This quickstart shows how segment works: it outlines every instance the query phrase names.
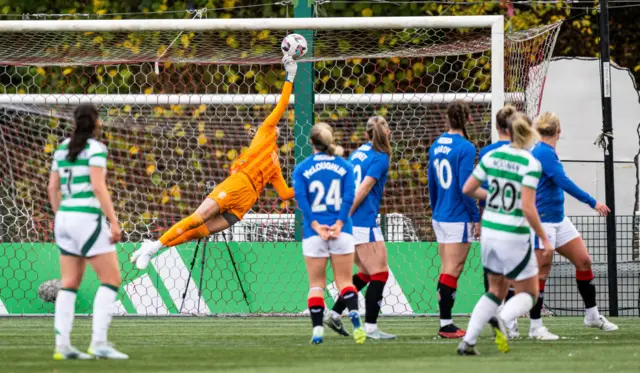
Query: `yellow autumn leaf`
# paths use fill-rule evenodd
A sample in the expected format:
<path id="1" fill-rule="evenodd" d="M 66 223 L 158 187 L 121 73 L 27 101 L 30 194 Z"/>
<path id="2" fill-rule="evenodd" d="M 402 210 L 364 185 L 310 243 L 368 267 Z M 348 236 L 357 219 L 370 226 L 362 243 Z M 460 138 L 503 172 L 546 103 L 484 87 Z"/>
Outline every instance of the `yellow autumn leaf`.
<path id="1" fill-rule="evenodd" d="M 108 73 L 111 77 L 115 77 L 113 76 L 117 75 L 117 70 L 115 69 L 110 69 L 108 72 Z"/>
<path id="2" fill-rule="evenodd" d="M 51 144 L 46 144 L 44 148 L 44 152 L 46 153 L 50 153 L 54 150 L 54 146 Z"/>
<path id="3" fill-rule="evenodd" d="M 131 111 L 131 107 L 130 105 L 126 105 L 123 107 L 123 111 L 126 113 L 129 113 Z"/>
<path id="4" fill-rule="evenodd" d="M 361 13 L 363 17 L 369 17 L 373 16 L 373 12 L 372 9 L 368 8 L 364 8 Z"/>
<path id="5" fill-rule="evenodd" d="M 96 44 L 101 44 L 103 41 L 104 40 L 102 36 L 97 36 L 93 39 L 93 43 Z"/>
<path id="6" fill-rule="evenodd" d="M 134 155 L 138 154 L 140 149 L 139 148 L 139 147 L 134 145 L 129 148 L 129 151 L 130 155 Z"/>
<path id="7" fill-rule="evenodd" d="M 224 153 L 220 150 L 216 150 L 216 158 L 218 158 L 218 159 L 222 157 Z"/>
<path id="8" fill-rule="evenodd" d="M 227 152 L 227 159 L 231 161 L 235 159 L 236 159 L 237 155 L 237 150 L 233 149 Z"/>
<path id="9" fill-rule="evenodd" d="M 149 88 L 145 88 L 143 93 L 146 95 L 149 95 L 153 93 L 153 88 L 151 87 L 147 87 Z"/>
<path id="10" fill-rule="evenodd" d="M 222 139 L 224 136 L 224 131 L 222 130 L 217 130 L 216 129 L 215 134 L 216 139 Z"/>
<path id="11" fill-rule="evenodd" d="M 202 132 L 205 130 L 205 123 L 203 122 L 198 122 L 198 129 L 201 133 Z"/>
<path id="12" fill-rule="evenodd" d="M 66 75 L 64 76 L 71 74 L 73 71 L 73 69 L 69 67 L 68 67 L 63 70 L 63 75 Z"/>
<path id="13" fill-rule="evenodd" d="M 165 195 L 163 195 L 161 202 L 163 204 L 165 204 L 169 202 L 170 198 L 169 196 Z"/>
<path id="14" fill-rule="evenodd" d="M 155 170 L 156 169 L 155 165 L 151 164 L 149 164 L 146 169 L 147 173 L 147 174 L 151 175 Z"/>
<path id="15" fill-rule="evenodd" d="M 247 123 L 245 124 L 244 125 L 244 129 L 247 130 L 251 129 L 252 125 Z"/>
<path id="16" fill-rule="evenodd" d="M 200 134 L 198 137 L 198 144 L 201 145 L 205 145 L 207 142 L 207 138 L 204 134 Z"/>
<path id="17" fill-rule="evenodd" d="M 40 75 L 45 75 L 46 73 L 46 72 L 42 67 L 38 67 L 36 70 L 36 72 Z"/>

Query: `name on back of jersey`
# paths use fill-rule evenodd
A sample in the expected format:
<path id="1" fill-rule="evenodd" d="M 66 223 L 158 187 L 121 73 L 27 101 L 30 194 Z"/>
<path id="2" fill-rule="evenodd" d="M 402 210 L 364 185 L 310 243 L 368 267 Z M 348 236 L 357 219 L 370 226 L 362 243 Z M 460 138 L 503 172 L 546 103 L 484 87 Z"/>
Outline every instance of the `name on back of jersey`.
<path id="1" fill-rule="evenodd" d="M 361 160 L 359 161 L 363 162 L 368 158 L 367 154 L 362 151 L 359 150 L 355 152 L 351 157 L 352 160 Z"/>
<path id="2" fill-rule="evenodd" d="M 441 145 L 440 145 L 434 148 L 434 155 L 441 154 L 441 153 L 447 155 L 451 150 L 451 148 L 447 146 Z M 449 140 L 451 139 L 446 139 Z"/>
<path id="3" fill-rule="evenodd" d="M 307 170 L 303 172 L 303 176 L 308 179 L 312 176 L 317 172 L 324 170 L 326 170 L 334 172 L 343 177 L 348 171 L 342 166 L 338 164 L 331 162 L 326 161 L 324 162 L 320 162 L 315 164 Z M 315 159 L 318 160 L 317 156 Z M 330 157 L 333 159 L 335 157 Z"/>
<path id="4" fill-rule="evenodd" d="M 494 158 L 490 158 L 489 161 L 492 162 L 488 165 L 492 168 L 517 173 L 519 173 L 520 169 L 522 165 L 519 163 L 513 162 L 511 161 Z"/>

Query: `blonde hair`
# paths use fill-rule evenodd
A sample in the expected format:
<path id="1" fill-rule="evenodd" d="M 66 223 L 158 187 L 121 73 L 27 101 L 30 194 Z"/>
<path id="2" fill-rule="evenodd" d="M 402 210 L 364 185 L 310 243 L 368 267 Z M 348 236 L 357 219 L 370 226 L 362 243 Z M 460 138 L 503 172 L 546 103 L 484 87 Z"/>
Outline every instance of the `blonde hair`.
<path id="1" fill-rule="evenodd" d="M 497 126 L 500 130 L 505 131 L 508 129 L 508 121 L 517 111 L 515 107 L 507 103 L 502 109 L 500 109 L 496 115 L 496 122 Z"/>
<path id="2" fill-rule="evenodd" d="M 379 152 L 385 153 L 390 156 L 391 154 L 391 146 L 389 136 L 387 132 L 389 128 L 388 123 L 385 118 L 376 115 L 371 117 L 367 122 L 366 128 L 366 132 L 372 144 L 373 149 Z"/>
<path id="3" fill-rule="evenodd" d="M 336 145 L 334 140 L 332 127 L 326 123 L 321 122 L 314 125 L 311 130 L 310 137 L 311 142 L 314 148 L 319 151 L 328 153 L 330 155 L 342 156 L 344 153 L 343 147 Z"/>
<path id="4" fill-rule="evenodd" d="M 539 138 L 537 131 L 533 128 L 531 119 L 523 113 L 517 112 L 512 116 L 508 122 L 508 126 L 511 138 L 512 147 L 523 149 L 530 149 Z"/>
<path id="5" fill-rule="evenodd" d="M 535 126 L 536 129 L 541 136 L 550 137 L 555 136 L 559 132 L 560 128 L 560 121 L 558 117 L 555 113 L 549 112 L 545 112 L 536 119 Z"/>

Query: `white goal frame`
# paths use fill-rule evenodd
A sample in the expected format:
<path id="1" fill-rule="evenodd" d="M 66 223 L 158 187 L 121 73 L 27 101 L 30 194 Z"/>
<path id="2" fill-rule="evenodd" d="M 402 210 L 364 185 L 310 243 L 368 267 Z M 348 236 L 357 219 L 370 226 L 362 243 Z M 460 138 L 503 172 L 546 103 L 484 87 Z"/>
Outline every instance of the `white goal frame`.
<path id="1" fill-rule="evenodd" d="M 117 32 L 166 31 L 184 32 L 193 31 L 231 30 L 237 31 L 248 30 L 294 30 L 404 29 L 409 28 L 491 28 L 491 93 L 471 93 L 467 94 L 453 93 L 419 94 L 324 94 L 316 95 L 316 103 L 367 103 L 371 104 L 446 103 L 460 99 L 474 103 L 491 103 L 492 140 L 496 140 L 495 119 L 498 110 L 504 106 L 505 99 L 504 82 L 504 51 L 505 45 L 504 16 L 495 16 L 381 17 L 366 18 L 356 17 L 240 19 L 178 19 L 82 20 L 25 20 L 0 22 L 0 33 L 43 32 Z M 58 94 L 1 94 L 0 104 L 76 104 L 82 102 L 91 102 L 106 105 L 143 104 L 252 104 L 261 105 L 276 102 L 278 95 L 217 94 L 199 95 L 128 95 L 108 94 L 96 95 Z"/>

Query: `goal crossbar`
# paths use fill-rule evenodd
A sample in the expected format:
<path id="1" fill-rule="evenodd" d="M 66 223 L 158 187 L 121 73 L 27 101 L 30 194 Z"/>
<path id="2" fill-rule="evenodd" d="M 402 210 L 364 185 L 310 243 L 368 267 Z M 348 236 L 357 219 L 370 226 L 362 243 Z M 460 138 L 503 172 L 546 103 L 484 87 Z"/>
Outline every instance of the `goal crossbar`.
<path id="1" fill-rule="evenodd" d="M 130 95 L 108 94 L 82 95 L 72 94 L 1 94 L 0 99 L 0 104 L 43 105 L 76 105 L 82 103 L 91 103 L 103 105 L 198 105 L 202 104 L 211 105 L 272 105 L 278 102 L 280 95 L 272 94 L 265 95 L 253 94 L 205 94 L 201 95 L 177 94 L 138 94 Z M 474 104 L 491 103 L 493 98 L 492 93 L 404 93 L 396 94 L 315 94 L 315 104 L 370 105 L 403 104 L 411 105 L 424 104 L 447 104 L 454 101 L 459 100 Z M 524 102 L 524 94 L 520 92 L 509 93 L 510 99 L 515 102 Z M 295 104 L 295 94 L 290 97 L 290 104 Z"/>
<path id="2" fill-rule="evenodd" d="M 181 31 L 245 30 L 272 30 L 295 29 L 328 30 L 430 28 L 478 28 L 491 27 L 498 23 L 503 23 L 503 16 L 412 16 L 410 17 L 379 17 L 375 18 L 355 17 L 302 18 L 226 19 L 184 19 L 110 20 L 32 20 L 6 21 L 0 22 L 0 32 L 8 32 L 12 33 L 21 32 L 102 32 Z M 498 31 L 503 33 L 503 28 Z"/>

